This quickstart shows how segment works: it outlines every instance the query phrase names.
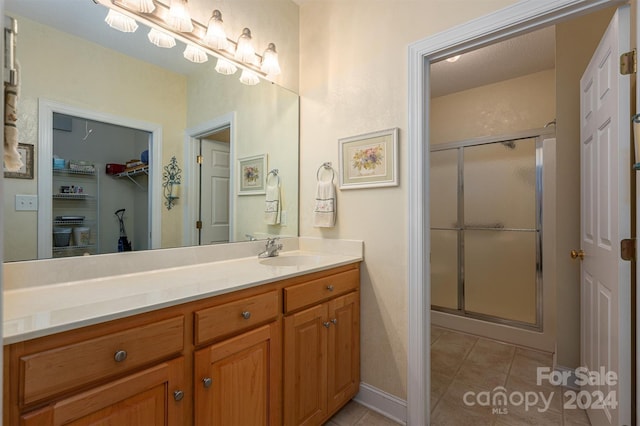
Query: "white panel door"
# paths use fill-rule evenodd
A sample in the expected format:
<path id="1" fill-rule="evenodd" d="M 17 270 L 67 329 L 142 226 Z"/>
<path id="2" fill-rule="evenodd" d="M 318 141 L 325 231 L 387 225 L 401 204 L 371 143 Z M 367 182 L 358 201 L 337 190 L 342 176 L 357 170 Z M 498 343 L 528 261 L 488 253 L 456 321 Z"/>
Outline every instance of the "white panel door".
<path id="1" fill-rule="evenodd" d="M 618 69 L 620 53 L 629 50 L 629 6 L 623 6 L 617 11 L 592 58 L 580 82 L 581 94 L 581 246 L 584 256 L 581 267 L 581 365 L 594 372 L 616 372 L 617 380 L 595 380 L 584 385 L 581 403 L 588 407 L 587 411 L 593 425 L 629 425 L 631 416 L 630 393 L 631 388 L 630 341 L 630 263 L 620 259 L 620 239 L 630 238 L 630 151 L 629 147 L 630 93 L 629 76 L 621 76 Z M 605 404 L 596 404 L 603 398 Z"/>
<path id="2" fill-rule="evenodd" d="M 200 243 L 204 245 L 208 244 L 229 242 L 229 188 L 230 166 L 230 147 L 228 143 L 213 141 L 201 139 L 201 153 L 203 160 L 201 167 L 200 210 L 202 225 Z"/>

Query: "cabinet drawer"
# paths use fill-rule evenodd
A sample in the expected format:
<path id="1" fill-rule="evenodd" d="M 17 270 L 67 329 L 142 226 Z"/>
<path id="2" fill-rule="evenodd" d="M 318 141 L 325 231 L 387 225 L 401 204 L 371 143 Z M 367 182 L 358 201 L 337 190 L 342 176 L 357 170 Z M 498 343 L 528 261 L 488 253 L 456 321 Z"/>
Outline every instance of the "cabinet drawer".
<path id="1" fill-rule="evenodd" d="M 284 309 L 286 313 L 308 306 L 319 303 L 332 297 L 352 291 L 358 288 L 359 284 L 359 270 L 351 270 L 304 283 L 284 288 Z"/>
<path id="2" fill-rule="evenodd" d="M 20 385 L 21 403 L 25 405 L 108 377 L 126 372 L 135 368 L 158 360 L 165 359 L 171 355 L 182 352 L 184 339 L 184 316 L 180 316 L 73 344 L 41 352 L 20 357 Z"/>
<path id="3" fill-rule="evenodd" d="M 195 312 L 195 344 L 198 345 L 221 336 L 244 330 L 277 317 L 278 313 L 278 292 L 274 290 L 260 295 L 245 298 L 232 302 L 201 310 Z"/>

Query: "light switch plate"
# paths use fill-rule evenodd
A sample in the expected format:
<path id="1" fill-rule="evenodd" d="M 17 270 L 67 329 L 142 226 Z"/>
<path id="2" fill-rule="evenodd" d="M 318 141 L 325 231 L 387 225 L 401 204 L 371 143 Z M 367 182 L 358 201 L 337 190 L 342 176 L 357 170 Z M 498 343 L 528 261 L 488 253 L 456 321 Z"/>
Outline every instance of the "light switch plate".
<path id="1" fill-rule="evenodd" d="M 38 211 L 38 200 L 37 195 L 26 195 L 16 194 L 15 199 L 15 211 Z"/>

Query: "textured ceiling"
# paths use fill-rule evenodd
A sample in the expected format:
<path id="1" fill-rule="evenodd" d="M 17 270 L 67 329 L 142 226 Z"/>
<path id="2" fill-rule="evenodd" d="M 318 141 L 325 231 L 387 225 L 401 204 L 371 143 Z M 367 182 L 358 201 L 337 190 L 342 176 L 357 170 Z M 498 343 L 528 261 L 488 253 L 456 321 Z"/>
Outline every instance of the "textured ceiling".
<path id="1" fill-rule="evenodd" d="M 540 30 L 462 54 L 459 60 L 453 63 L 442 61 L 431 65 L 431 96 L 436 97 L 526 75 L 532 73 L 555 68 L 555 28 L 551 26 Z"/>

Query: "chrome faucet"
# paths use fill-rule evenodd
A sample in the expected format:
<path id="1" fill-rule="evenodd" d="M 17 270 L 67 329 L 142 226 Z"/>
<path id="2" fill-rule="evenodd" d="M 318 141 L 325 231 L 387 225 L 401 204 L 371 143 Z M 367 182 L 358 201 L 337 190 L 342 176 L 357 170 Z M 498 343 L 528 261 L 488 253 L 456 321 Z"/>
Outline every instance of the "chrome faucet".
<path id="1" fill-rule="evenodd" d="M 275 257 L 279 255 L 279 250 L 283 250 L 283 244 L 275 244 L 280 239 L 277 237 L 273 238 L 267 238 L 267 242 L 264 251 L 258 254 L 258 258 Z"/>

